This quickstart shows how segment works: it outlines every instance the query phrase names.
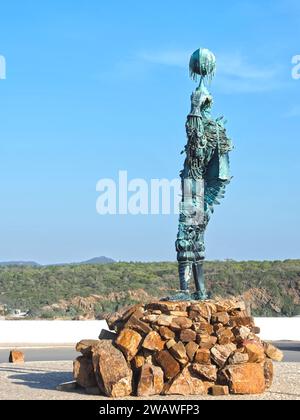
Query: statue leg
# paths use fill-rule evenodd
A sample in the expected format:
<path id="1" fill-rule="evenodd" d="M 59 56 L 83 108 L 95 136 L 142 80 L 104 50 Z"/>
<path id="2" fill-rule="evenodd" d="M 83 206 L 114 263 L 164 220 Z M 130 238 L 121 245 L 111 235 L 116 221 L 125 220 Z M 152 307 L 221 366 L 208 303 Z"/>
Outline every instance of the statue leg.
<path id="1" fill-rule="evenodd" d="M 208 297 L 205 286 L 204 274 L 203 267 L 203 261 L 198 261 L 193 264 L 193 272 L 195 283 L 196 292 L 192 295 L 195 300 L 206 300 Z"/>
<path id="2" fill-rule="evenodd" d="M 189 301 L 191 300 L 191 296 L 189 291 L 190 281 L 192 278 L 192 261 L 188 261 L 184 260 L 186 261 L 179 261 L 178 269 L 179 273 L 180 283 L 180 291 L 174 296 L 168 298 L 167 300 L 174 301 Z"/>
<path id="3" fill-rule="evenodd" d="M 192 263 L 188 261 L 180 261 L 178 266 L 180 283 L 180 290 L 181 292 L 189 294 L 189 289 L 190 281 L 192 277 Z"/>

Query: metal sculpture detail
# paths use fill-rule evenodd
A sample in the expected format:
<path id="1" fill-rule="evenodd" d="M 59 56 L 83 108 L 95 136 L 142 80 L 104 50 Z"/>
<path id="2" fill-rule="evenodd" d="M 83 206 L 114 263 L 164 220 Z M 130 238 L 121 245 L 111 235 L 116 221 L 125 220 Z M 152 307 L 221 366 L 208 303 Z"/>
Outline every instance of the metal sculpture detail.
<path id="1" fill-rule="evenodd" d="M 207 88 L 207 84 L 212 80 L 216 69 L 216 60 L 214 54 L 206 49 L 198 49 L 192 56 L 190 62 L 190 75 L 196 81 L 200 80 L 199 85 L 191 96 L 191 110 L 187 118 L 186 129 L 188 141 L 183 152 L 186 156 L 183 169 L 180 175 L 182 183 L 182 199 L 180 207 L 179 229 L 176 243 L 177 257 L 179 265 L 180 292 L 171 300 L 204 300 L 208 298 L 205 286 L 203 268 L 203 263 L 205 256 L 204 234 L 211 215 L 214 210 L 214 205 L 219 204 L 219 199 L 224 197 L 226 185 L 230 182 L 229 153 L 233 148 L 232 143 L 226 132 L 225 126 L 226 122 L 223 117 L 215 119 L 211 116 L 211 111 L 213 99 Z M 190 293 L 190 284 L 193 277 L 195 282 L 195 293 Z"/>

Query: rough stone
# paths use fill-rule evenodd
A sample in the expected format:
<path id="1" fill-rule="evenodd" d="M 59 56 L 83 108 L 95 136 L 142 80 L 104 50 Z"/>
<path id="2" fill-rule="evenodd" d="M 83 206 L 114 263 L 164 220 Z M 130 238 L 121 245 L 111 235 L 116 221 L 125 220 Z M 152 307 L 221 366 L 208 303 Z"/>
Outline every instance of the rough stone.
<path id="1" fill-rule="evenodd" d="M 149 310 L 159 310 L 164 313 L 166 313 L 170 311 L 186 311 L 187 307 L 191 304 L 188 302 L 183 302 L 163 301 L 165 302 L 160 301 L 158 302 L 154 302 L 147 305 L 146 304 L 146 309 Z"/>
<path id="2" fill-rule="evenodd" d="M 225 396 L 229 395 L 229 390 L 228 386 L 216 385 L 215 385 L 211 387 L 211 394 L 214 396 Z"/>
<path id="3" fill-rule="evenodd" d="M 249 362 L 249 358 L 248 353 L 244 353 L 237 351 L 231 355 L 227 362 L 230 364 L 240 364 L 247 363 Z"/>
<path id="4" fill-rule="evenodd" d="M 189 361 L 184 344 L 182 342 L 178 342 L 171 346 L 169 350 L 173 357 L 182 365 L 186 365 L 188 362 Z"/>
<path id="5" fill-rule="evenodd" d="M 163 350 L 156 355 L 156 361 L 162 368 L 167 379 L 171 379 L 178 375 L 180 371 L 180 365 L 170 353 L 168 350 Z"/>
<path id="6" fill-rule="evenodd" d="M 74 392 L 78 386 L 77 382 L 75 381 L 68 381 L 70 382 L 66 382 L 59 384 L 60 385 L 56 386 L 56 390 L 58 391 L 65 392 Z M 100 390 L 97 387 L 98 391 Z"/>
<path id="7" fill-rule="evenodd" d="M 196 332 L 190 329 L 184 329 L 186 330 L 182 330 L 180 334 L 180 340 L 185 343 L 192 342 L 196 340 Z"/>
<path id="8" fill-rule="evenodd" d="M 212 306 L 204 302 L 200 302 L 202 303 L 199 303 L 191 305 L 190 310 L 190 317 L 195 316 L 193 317 L 197 318 L 196 314 L 201 317 L 207 320 L 210 320 L 212 313 Z"/>
<path id="9" fill-rule="evenodd" d="M 82 353 L 82 355 L 87 355 L 87 356 L 92 354 L 92 348 L 99 343 L 99 340 L 81 340 L 80 342 L 76 344 L 76 351 Z"/>
<path id="10" fill-rule="evenodd" d="M 200 321 L 202 322 L 195 322 L 192 327 L 195 332 L 199 334 L 211 335 L 213 332 L 213 326 L 210 324 L 204 321 Z"/>
<path id="11" fill-rule="evenodd" d="M 269 343 L 264 343 L 264 349 L 266 356 L 274 361 L 280 362 L 283 360 L 284 356 L 282 352 L 283 351 L 281 351 L 273 345 Z"/>
<path id="12" fill-rule="evenodd" d="M 114 346 L 112 341 L 108 340 L 102 340 L 93 349 L 93 365 L 96 378 L 99 387 L 108 397 L 119 398 L 129 396 L 132 392 L 132 371 L 129 367 L 122 352 Z"/>
<path id="13" fill-rule="evenodd" d="M 272 386 L 274 377 L 274 368 L 273 363 L 270 359 L 266 359 L 265 363 L 263 364 L 264 370 L 264 375 L 265 379 L 266 389 L 268 389 Z"/>
<path id="14" fill-rule="evenodd" d="M 116 341 L 116 345 L 121 349 L 125 356 L 128 361 L 131 361 L 135 356 L 138 352 L 140 344 L 142 340 L 142 336 L 137 332 L 131 329 L 124 328 L 121 332 Z"/>
<path id="15" fill-rule="evenodd" d="M 254 328 L 254 321 L 253 317 L 245 316 L 241 317 L 237 316 L 239 317 L 232 317 L 231 320 L 233 324 L 233 326 L 241 327 L 242 326 L 250 327 L 250 330 L 253 326 Z"/>
<path id="16" fill-rule="evenodd" d="M 236 394 L 260 394 L 264 392 L 266 388 L 264 373 L 264 369 L 261 363 L 248 363 L 247 364 L 237 365 L 232 365 L 225 368 L 224 372 L 229 382 L 229 386 L 231 393 Z"/>
<path id="17" fill-rule="evenodd" d="M 236 346 L 232 343 L 225 345 L 215 345 L 211 350 L 212 357 L 216 364 L 221 368 L 225 365 L 232 352 L 236 350 Z"/>
<path id="18" fill-rule="evenodd" d="M 264 362 L 265 358 L 265 353 L 263 345 L 257 341 L 252 341 L 246 340 L 243 342 L 243 346 L 245 350 L 249 357 L 249 362 L 252 363 L 260 363 Z"/>
<path id="19" fill-rule="evenodd" d="M 115 332 L 104 329 L 102 329 L 99 335 L 99 340 L 109 339 L 110 340 L 115 340 L 117 338 L 117 334 Z M 98 341 L 96 340 L 89 340 L 92 341 Z"/>
<path id="20" fill-rule="evenodd" d="M 234 341 L 234 336 L 230 328 L 225 328 L 223 329 L 222 329 L 216 333 L 218 340 L 218 344 L 225 345 L 223 344 L 228 344 Z"/>
<path id="21" fill-rule="evenodd" d="M 147 323 L 156 323 L 158 320 L 160 316 L 161 315 L 155 314 L 148 314 L 144 316 L 140 319 L 144 322 Z"/>
<path id="22" fill-rule="evenodd" d="M 188 317 L 188 312 L 184 311 L 170 311 L 166 314 L 176 317 Z"/>
<path id="23" fill-rule="evenodd" d="M 163 371 L 160 367 L 154 366 L 150 364 L 145 364 L 142 368 L 137 390 L 137 395 L 140 397 L 146 397 L 161 394 L 163 390 L 164 386 L 164 375 Z"/>
<path id="24" fill-rule="evenodd" d="M 146 360 L 144 356 L 142 355 L 136 355 L 132 361 L 132 368 L 136 370 L 141 368 L 146 362 Z"/>
<path id="25" fill-rule="evenodd" d="M 203 364 L 211 364 L 211 354 L 209 350 L 210 349 L 200 348 L 196 351 L 195 355 L 194 360 L 196 363 Z"/>
<path id="26" fill-rule="evenodd" d="M 9 356 L 9 363 L 18 364 L 23 364 L 25 361 L 25 357 L 23 352 L 15 350 L 11 350 Z"/>
<path id="27" fill-rule="evenodd" d="M 217 342 L 217 337 L 213 336 L 210 336 L 206 334 L 201 334 L 197 335 L 197 342 L 201 348 L 211 349 Z"/>
<path id="28" fill-rule="evenodd" d="M 157 320 L 157 325 L 160 326 L 164 326 L 169 327 L 171 325 L 174 318 L 173 316 L 163 314 L 159 316 Z"/>
<path id="29" fill-rule="evenodd" d="M 94 371 L 93 364 L 91 357 L 85 356 L 79 356 L 73 363 L 73 375 L 74 379 L 78 385 L 84 388 L 97 386 L 97 383 Z"/>
<path id="30" fill-rule="evenodd" d="M 183 317 L 175 317 L 170 325 L 170 328 L 175 331 L 180 331 L 185 329 L 189 329 L 192 327 L 193 323 L 191 319 Z"/>
<path id="31" fill-rule="evenodd" d="M 172 381 L 166 386 L 163 392 L 166 395 L 180 395 L 184 396 L 193 395 L 206 395 L 207 389 L 203 382 L 198 378 L 194 375 L 190 368 L 191 367 L 185 367 L 181 373 Z"/>
<path id="32" fill-rule="evenodd" d="M 175 337 L 175 333 L 167 327 L 163 326 L 162 325 L 159 329 L 159 332 L 162 338 L 168 340 L 174 339 Z"/>
<path id="33" fill-rule="evenodd" d="M 190 342 L 185 346 L 187 355 L 191 363 L 192 361 L 193 363 L 195 355 L 199 347 L 200 346 L 196 343 L 194 342 Z"/>
<path id="34" fill-rule="evenodd" d="M 238 342 L 242 342 L 244 340 L 248 339 L 249 335 L 250 335 L 251 331 L 248 327 L 242 326 L 240 327 L 236 327 L 232 329 L 232 331 L 235 337 Z"/>
<path id="35" fill-rule="evenodd" d="M 165 343 L 165 342 L 157 332 L 153 331 L 151 331 L 146 337 L 143 342 L 142 347 L 148 350 L 153 351 L 159 351 L 163 350 Z"/>
<path id="36" fill-rule="evenodd" d="M 124 327 L 125 328 L 130 328 L 144 335 L 145 335 L 149 334 L 152 330 L 150 326 L 146 323 L 144 322 L 134 314 L 133 314 L 126 323 Z"/>
<path id="37" fill-rule="evenodd" d="M 230 318 L 227 312 L 219 312 L 215 314 L 213 314 L 211 319 L 213 323 L 220 323 L 224 325 L 227 325 L 229 322 Z"/>
<path id="38" fill-rule="evenodd" d="M 205 381 L 214 382 L 217 380 L 217 368 L 215 365 L 211 365 L 195 363 L 191 366 L 194 373 L 201 379 Z"/>

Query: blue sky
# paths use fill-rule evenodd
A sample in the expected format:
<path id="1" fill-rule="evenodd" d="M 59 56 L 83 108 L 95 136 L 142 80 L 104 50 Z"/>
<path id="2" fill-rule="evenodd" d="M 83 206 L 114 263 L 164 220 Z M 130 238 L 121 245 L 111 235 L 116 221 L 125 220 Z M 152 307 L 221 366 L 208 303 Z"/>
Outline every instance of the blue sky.
<path id="1" fill-rule="evenodd" d="M 181 1 L 167 0 L 137 1 L 133 0 L 108 2 L 100 0 L 76 1 L 72 0 L 30 1 L 12 1 L 1 4 L 0 21 L 0 54 L 6 58 L 8 78 L 0 81 L 0 139 L 1 149 L 0 260 L 28 259 L 46 263 L 81 260 L 100 255 L 106 255 L 121 260 L 175 260 L 174 244 L 177 230 L 177 216 L 101 216 L 96 213 L 96 183 L 101 178 L 117 178 L 118 170 L 128 170 L 129 178 L 176 178 L 183 164 L 180 153 L 186 141 L 184 125 L 189 108 L 189 97 L 195 86 L 188 76 L 188 56 L 201 45 L 210 49 L 217 55 L 218 71 L 211 88 L 214 98 L 214 115 L 225 115 L 228 120 L 228 130 L 236 146 L 231 158 L 233 180 L 222 203 L 211 220 L 206 237 L 208 259 L 276 259 L 299 258 L 299 176 L 300 80 L 292 79 L 292 57 L 300 53 L 299 38 L 300 6 L 298 1 L 286 0 Z"/>

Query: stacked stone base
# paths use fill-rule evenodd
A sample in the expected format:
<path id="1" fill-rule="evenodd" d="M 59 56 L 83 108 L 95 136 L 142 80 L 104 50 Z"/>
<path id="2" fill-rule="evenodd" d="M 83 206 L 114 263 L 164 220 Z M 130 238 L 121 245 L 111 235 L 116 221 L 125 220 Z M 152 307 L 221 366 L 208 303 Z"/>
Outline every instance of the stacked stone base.
<path id="1" fill-rule="evenodd" d="M 216 396 L 232 394 L 261 394 L 273 384 L 273 365 L 272 360 L 281 361 L 283 357 L 282 353 L 272 345 L 261 341 L 257 335 L 260 331 L 254 324 L 254 320 L 246 311 L 244 301 L 223 299 L 200 302 L 154 302 L 144 305 L 137 305 L 120 313 L 112 315 L 107 321 L 110 329 L 114 330 L 115 334 L 109 333 L 99 340 L 82 340 L 75 348 L 83 354 L 74 361 L 74 377 L 78 384 L 89 393 L 100 393 L 110 397 L 122 398 L 131 395 L 142 397 L 158 395 L 202 395 L 211 394 Z"/>

